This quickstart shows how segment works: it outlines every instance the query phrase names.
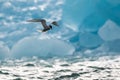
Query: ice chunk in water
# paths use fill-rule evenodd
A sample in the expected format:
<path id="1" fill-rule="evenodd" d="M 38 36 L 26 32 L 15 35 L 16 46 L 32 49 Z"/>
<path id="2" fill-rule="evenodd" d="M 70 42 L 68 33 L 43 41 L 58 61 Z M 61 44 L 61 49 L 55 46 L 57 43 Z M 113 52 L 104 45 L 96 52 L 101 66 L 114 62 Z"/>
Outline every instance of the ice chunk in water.
<path id="1" fill-rule="evenodd" d="M 80 45 L 84 47 L 92 48 L 97 47 L 102 44 L 103 40 L 98 36 L 100 35 L 89 33 L 84 33 L 80 35 Z"/>
<path id="2" fill-rule="evenodd" d="M 118 39 L 120 39 L 120 34 L 119 36 L 120 32 L 120 27 L 116 24 L 110 20 L 108 20 L 103 27 L 100 28 L 99 32 L 98 32 L 101 38 L 106 41 L 110 41 Z"/>
<path id="3" fill-rule="evenodd" d="M 40 39 L 33 37 L 28 37 L 26 38 L 25 38 L 21 40 L 15 45 L 14 46 L 12 49 L 12 53 L 14 56 L 19 58 L 27 56 L 28 57 L 36 56 L 41 57 L 47 57 L 58 56 L 62 56 L 71 55 L 74 51 L 74 47 L 73 47 L 67 43 L 66 43 L 63 41 L 56 39 L 47 39 L 43 38 L 45 39 Z"/>

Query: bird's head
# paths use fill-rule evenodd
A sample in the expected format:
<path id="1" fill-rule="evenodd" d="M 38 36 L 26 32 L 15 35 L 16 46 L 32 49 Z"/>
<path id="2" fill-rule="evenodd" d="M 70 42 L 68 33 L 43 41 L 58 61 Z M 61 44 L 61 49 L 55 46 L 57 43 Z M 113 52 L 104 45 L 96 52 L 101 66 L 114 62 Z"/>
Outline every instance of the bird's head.
<path id="1" fill-rule="evenodd" d="M 55 21 L 54 21 L 50 24 L 56 25 L 54 26 L 59 26 L 57 22 Z"/>

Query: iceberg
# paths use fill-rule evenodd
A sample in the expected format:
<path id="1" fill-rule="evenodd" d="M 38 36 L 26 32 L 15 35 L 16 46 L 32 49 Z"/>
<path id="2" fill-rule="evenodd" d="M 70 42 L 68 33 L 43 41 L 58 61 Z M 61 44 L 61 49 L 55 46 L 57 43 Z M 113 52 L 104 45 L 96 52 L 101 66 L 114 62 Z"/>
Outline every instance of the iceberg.
<path id="1" fill-rule="evenodd" d="M 16 58 L 26 57 L 30 57 L 34 56 L 46 58 L 44 57 L 51 57 L 56 56 L 63 57 L 68 55 L 72 55 L 72 54 L 74 51 L 74 47 L 71 45 L 63 41 L 56 39 L 46 39 L 48 38 L 41 39 L 34 37 L 27 37 L 17 42 L 13 47 L 11 51 L 12 56 Z"/>
<path id="2" fill-rule="evenodd" d="M 98 32 L 101 38 L 106 41 L 111 41 L 115 40 L 120 39 L 120 35 L 119 37 L 120 31 L 120 27 L 114 22 L 110 20 L 107 20 L 109 21 L 105 21 L 107 22 L 100 28 Z"/>
<path id="3" fill-rule="evenodd" d="M 84 47 L 87 48 L 94 48 L 100 46 L 103 42 L 103 40 L 98 36 L 100 35 L 89 33 L 84 33 L 80 34 L 80 36 L 79 45 Z"/>
<path id="4" fill-rule="evenodd" d="M 0 59 L 4 59 L 6 56 L 7 54 L 8 56 L 10 51 L 7 45 L 5 45 L 5 43 L 1 41 L 0 42 Z"/>
<path id="5" fill-rule="evenodd" d="M 79 28 L 80 32 L 97 32 L 104 23 L 105 23 L 106 19 L 106 18 L 101 15 L 102 14 L 93 13 L 91 14 L 90 15 L 85 17 L 85 19 L 81 22 L 83 23 L 79 25 Z"/>
<path id="6" fill-rule="evenodd" d="M 108 49 L 109 52 L 115 52 L 119 54 L 120 50 L 120 39 L 116 40 L 114 40 L 106 43 L 106 45 Z"/>
<path id="7" fill-rule="evenodd" d="M 20 0 L 16 1 L 12 0 L 7 1 L 5 0 L 1 0 L 0 3 L 0 8 L 1 6 L 0 13 L 0 21 L 1 19 L 0 28 L 0 42 L 2 42 L 6 45 L 0 44 L 0 45 L 5 47 L 0 47 L 0 55 L 4 57 L 4 53 L 9 53 L 14 57 L 22 57 L 27 56 L 31 57 L 34 56 L 45 57 L 62 56 L 71 55 L 75 53 L 80 53 L 83 51 L 93 50 L 93 51 L 104 45 L 106 47 L 102 50 L 114 52 L 119 52 L 120 28 L 120 1 L 118 0 L 74 0 L 76 1 L 70 0 L 51 0 L 47 1 L 37 0 L 30 0 L 29 3 L 25 0 L 26 1 Z M 53 25 L 53 29 L 46 33 L 47 37 L 48 38 L 41 37 L 41 39 L 37 38 L 44 34 L 45 33 L 40 33 L 35 30 L 42 29 L 42 26 L 38 23 L 28 23 L 25 21 L 30 19 L 34 19 L 38 18 L 42 18 L 46 19 L 47 23 L 48 24 L 52 22 L 53 21 L 58 21 L 58 22 L 60 26 L 58 27 L 54 27 Z M 96 54 L 98 53 L 95 50 Z M 46 44 L 48 45 L 43 45 Z"/>

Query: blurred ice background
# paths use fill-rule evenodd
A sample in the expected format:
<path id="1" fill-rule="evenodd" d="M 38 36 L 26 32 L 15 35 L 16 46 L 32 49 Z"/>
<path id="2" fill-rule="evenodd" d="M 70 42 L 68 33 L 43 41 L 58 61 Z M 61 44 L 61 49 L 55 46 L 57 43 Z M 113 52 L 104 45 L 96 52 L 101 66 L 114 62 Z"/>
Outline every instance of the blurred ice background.
<path id="1" fill-rule="evenodd" d="M 120 0 L 74 0 L 76 1 L 70 0 L 15 0 L 0 0 L 0 65 L 0 80 L 14 80 L 12 79 L 19 80 L 38 80 L 36 79 L 43 80 L 82 80 L 89 80 L 95 79 L 93 80 L 101 79 L 114 80 L 119 80 L 120 76 L 118 76 L 120 69 L 120 56 L 119 58 L 120 52 Z M 46 19 L 49 23 L 55 20 L 60 24 L 59 28 L 55 27 L 50 31 L 46 33 L 40 33 L 35 30 L 42 29 L 42 26 L 38 23 L 28 23 L 25 21 L 34 18 L 42 18 Z M 50 69 L 45 66 L 52 66 Z M 31 77 L 27 76 L 31 73 Z M 60 65 L 64 64 L 65 61 L 65 65 L 61 66 Z M 43 69 L 46 69 L 44 73 Z M 41 64 L 41 60 L 43 61 Z M 43 76 L 41 74 L 45 74 Z M 66 70 L 66 73 L 64 74 Z M 60 73 L 59 71 L 60 68 Z M 33 72 L 33 77 L 32 75 Z"/>

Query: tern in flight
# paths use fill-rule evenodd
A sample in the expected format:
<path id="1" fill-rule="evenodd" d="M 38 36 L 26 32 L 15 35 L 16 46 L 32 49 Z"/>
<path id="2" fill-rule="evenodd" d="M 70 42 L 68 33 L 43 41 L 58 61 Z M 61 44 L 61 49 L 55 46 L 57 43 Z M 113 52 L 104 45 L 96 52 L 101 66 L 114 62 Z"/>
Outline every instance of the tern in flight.
<path id="1" fill-rule="evenodd" d="M 44 29 L 42 30 L 38 30 L 38 31 L 42 32 L 40 31 L 45 32 L 49 30 L 52 29 L 52 25 L 59 26 L 56 21 L 54 21 L 49 25 L 46 24 L 46 20 L 44 19 L 33 19 L 31 20 L 27 20 L 27 22 L 41 22 L 42 25 Z"/>

